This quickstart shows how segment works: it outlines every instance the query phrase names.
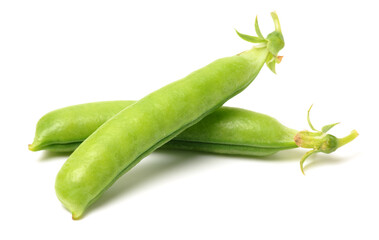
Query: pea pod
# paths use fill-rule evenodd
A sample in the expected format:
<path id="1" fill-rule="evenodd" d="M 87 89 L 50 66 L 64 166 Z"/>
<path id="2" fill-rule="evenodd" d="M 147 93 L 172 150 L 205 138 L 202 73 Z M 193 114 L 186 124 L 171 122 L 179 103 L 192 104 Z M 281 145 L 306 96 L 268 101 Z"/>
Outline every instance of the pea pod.
<path id="1" fill-rule="evenodd" d="M 55 186 L 57 197 L 72 214 L 73 220 L 81 217 L 86 209 L 108 188 L 120 177 L 153 151 L 161 146 L 220 107 L 228 100 L 245 89 L 255 78 L 265 63 L 273 72 L 278 58 L 278 53 L 285 45 L 276 13 L 272 13 L 275 25 L 275 31 L 271 33 L 264 39 L 260 37 L 250 38 L 246 35 L 240 36 L 244 39 L 259 44 L 251 49 L 235 56 L 219 59 L 181 79 L 166 86 L 150 94 L 121 111 L 102 125 L 77 148 L 63 165 L 57 176 Z"/>
<path id="2" fill-rule="evenodd" d="M 337 124 L 326 125 L 321 131 L 316 130 L 311 123 L 309 117 L 310 107 L 307 117 L 309 125 L 314 132 L 306 131 L 298 131 L 285 126 L 275 119 L 267 115 L 243 109 L 223 106 L 207 116 L 198 123 L 187 129 L 162 147 L 166 149 L 174 149 L 236 155 L 255 156 L 261 157 L 270 155 L 282 150 L 300 147 L 313 149 L 301 158 L 301 169 L 304 174 L 303 167 L 304 162 L 309 155 L 318 152 L 330 153 L 354 139 L 358 135 L 355 130 L 349 135 L 344 138 L 340 139 L 326 133 Z M 58 152 L 72 152 L 91 134 L 99 127 L 110 118 L 126 107 L 132 105 L 136 101 L 106 101 L 75 105 L 56 110 L 46 114 L 37 123 L 35 139 L 28 149 L 33 151 L 46 150 Z"/>
<path id="3" fill-rule="evenodd" d="M 253 156 L 266 156 L 274 153 L 280 150 L 288 149 L 297 147 L 294 141 L 294 136 L 298 131 L 286 127 L 272 117 L 259 113 L 238 108 L 226 107 L 222 107 L 207 116 L 199 122 L 184 131 L 162 147 L 170 149 L 177 149 L 199 151 L 228 154 L 235 154 Z M 132 105 L 136 101 L 109 101 L 105 102 L 99 102 L 76 105 L 56 110 L 47 114 L 40 119 L 37 125 L 34 143 L 28 146 L 31 151 L 45 150 L 60 152 L 72 152 L 90 135 L 105 122 L 126 107 Z"/>

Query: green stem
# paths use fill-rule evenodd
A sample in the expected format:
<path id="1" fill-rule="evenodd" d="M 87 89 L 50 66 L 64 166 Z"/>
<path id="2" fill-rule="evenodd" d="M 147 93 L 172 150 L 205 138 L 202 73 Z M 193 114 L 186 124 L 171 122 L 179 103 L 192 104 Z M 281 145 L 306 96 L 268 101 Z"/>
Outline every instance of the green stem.
<path id="1" fill-rule="evenodd" d="M 275 11 L 270 13 L 272 14 L 271 15 L 273 19 L 275 25 L 275 29 L 276 31 L 281 33 L 281 26 L 279 21 L 278 16 Z"/>
<path id="2" fill-rule="evenodd" d="M 313 126 L 310 120 L 309 114 L 312 106 L 308 110 L 307 116 L 307 120 L 309 125 L 311 129 L 316 132 L 305 131 L 301 131 L 296 134 L 294 138 L 294 141 L 298 147 L 307 148 L 311 148 L 312 150 L 308 152 L 304 155 L 300 161 L 300 169 L 305 176 L 303 167 L 305 160 L 311 155 L 318 152 L 321 152 L 329 154 L 335 151 L 340 147 L 352 141 L 360 134 L 355 130 L 351 131 L 351 133 L 345 137 L 341 138 L 336 138 L 335 136 L 325 133 L 339 123 L 330 124 L 323 127 L 321 131 L 316 130 Z"/>
<path id="3" fill-rule="evenodd" d="M 355 130 L 353 130 L 348 136 L 341 138 L 338 139 L 338 143 L 337 144 L 338 148 L 352 141 L 353 140 L 359 135 L 357 131 Z"/>
<path id="4" fill-rule="evenodd" d="M 255 29 L 257 36 L 252 36 L 240 33 L 236 29 L 236 33 L 244 40 L 252 43 L 259 44 L 255 48 L 267 48 L 269 53 L 266 59 L 266 64 L 272 72 L 276 73 L 275 68 L 275 64 L 280 63 L 282 58 L 282 57 L 278 56 L 279 51 L 283 48 L 285 44 L 281 29 L 280 23 L 277 15 L 274 11 L 271 13 L 275 26 L 275 30 L 269 34 L 264 38 L 259 28 L 257 17 L 255 23 Z"/>

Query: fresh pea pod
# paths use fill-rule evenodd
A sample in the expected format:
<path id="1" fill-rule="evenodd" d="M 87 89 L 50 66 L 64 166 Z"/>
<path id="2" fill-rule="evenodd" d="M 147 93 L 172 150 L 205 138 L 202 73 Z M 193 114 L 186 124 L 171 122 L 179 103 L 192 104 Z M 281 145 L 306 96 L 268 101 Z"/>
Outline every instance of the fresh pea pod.
<path id="1" fill-rule="evenodd" d="M 274 71 L 278 52 L 285 46 L 279 23 L 276 13 L 272 13 L 275 25 L 275 31 L 269 34 L 266 38 L 250 39 L 243 35 L 244 39 L 260 45 L 235 56 L 219 59 L 181 79 L 166 86 L 148 95 L 120 112 L 103 124 L 77 148 L 63 165 L 57 176 L 55 186 L 57 197 L 72 214 L 74 220 L 81 217 L 86 209 L 108 188 L 122 175 L 136 165 L 139 161 L 164 144 L 220 107 L 228 100 L 245 89 L 255 78 L 265 63 Z"/>
<path id="2" fill-rule="evenodd" d="M 285 126 L 275 119 L 267 115 L 243 109 L 224 106 L 218 109 L 161 147 L 167 149 L 174 149 L 206 152 L 224 154 L 252 156 L 260 157 L 270 155 L 282 150 L 300 147 L 313 149 L 301 158 L 301 169 L 304 174 L 303 164 L 307 156 L 313 153 L 320 152 L 329 153 L 334 151 L 339 147 L 351 141 L 358 135 L 355 130 L 345 138 L 339 139 L 325 133 L 337 124 L 332 124 L 324 126 L 321 131 L 316 130 L 311 123 L 309 117 L 310 108 L 308 112 L 308 122 L 310 127 L 314 132 L 294 130 Z M 105 122 L 127 106 L 132 105 L 136 101 L 106 101 L 75 105 L 49 112 L 40 119 L 37 124 L 35 138 L 29 149 L 33 151 L 46 150 L 58 152 L 72 152 L 91 134 Z"/>
<path id="3" fill-rule="evenodd" d="M 211 152 L 215 153 L 244 155 L 253 156 L 266 156 L 285 149 L 296 148 L 297 146 L 294 141 L 294 136 L 298 131 L 286 127 L 272 117 L 259 113 L 238 108 L 226 107 L 221 107 L 201 120 L 201 121 L 187 129 L 162 147 L 170 149 L 176 149 Z M 75 105 L 53 111 L 43 116 L 39 121 L 37 125 L 35 139 L 29 147 L 31 151 L 46 150 L 60 152 L 72 152 L 88 137 L 105 122 L 126 107 L 132 105 L 136 101 L 107 101 Z"/>

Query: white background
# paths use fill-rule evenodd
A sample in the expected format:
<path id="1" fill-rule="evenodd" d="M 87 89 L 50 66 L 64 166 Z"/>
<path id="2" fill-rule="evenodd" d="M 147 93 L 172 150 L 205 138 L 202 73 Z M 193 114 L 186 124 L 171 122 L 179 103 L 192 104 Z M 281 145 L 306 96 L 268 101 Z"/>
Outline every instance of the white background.
<path id="1" fill-rule="evenodd" d="M 1 151 L 0 182 L 1 186 L 0 239 L 16 239 L 35 237 L 39 239 L 87 239 L 91 237 L 137 239 L 378 239 L 379 199 L 378 195 L 379 171 L 377 116 L 378 90 L 378 13 L 373 1 L 163 1 L 13 1 L 0 2 L 0 88 L 1 108 L 0 141 Z M 281 152 L 263 159 L 225 156 L 176 151 L 153 153 L 120 179 L 89 209 L 82 220 L 74 221 L 55 196 L 54 185 L 56 175 L 68 155 L 28 152 L 27 145 L 34 137 L 35 124 L 42 115 L 57 108 L 80 103 L 107 100 L 137 99 L 219 58 L 236 54 L 251 48 L 251 44 L 238 38 L 233 29 L 253 35 L 255 14 L 258 14 L 262 31 L 265 35 L 275 29 L 269 13 L 274 10 L 278 12 L 286 45 L 281 53 L 284 57 L 274 76 L 265 66 L 253 83 L 243 92 L 225 104 L 245 108 L 271 115 L 287 126 L 301 130 L 307 129 L 306 112 L 310 104 L 314 104 L 311 116 L 316 127 L 335 122 L 343 122 L 330 132 L 341 138 L 355 128 L 361 134 L 356 140 L 330 155 L 319 154 L 310 158 L 306 165 L 306 177 L 299 170 L 299 160 L 306 150 L 299 149 Z"/>

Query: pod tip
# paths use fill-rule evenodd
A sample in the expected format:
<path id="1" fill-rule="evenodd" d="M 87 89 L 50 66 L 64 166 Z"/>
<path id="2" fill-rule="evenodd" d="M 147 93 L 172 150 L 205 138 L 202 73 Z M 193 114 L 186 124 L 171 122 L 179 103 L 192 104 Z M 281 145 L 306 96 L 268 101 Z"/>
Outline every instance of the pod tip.
<path id="1" fill-rule="evenodd" d="M 80 219 L 80 215 L 78 215 L 74 213 L 72 215 L 72 220 L 79 220 Z"/>

